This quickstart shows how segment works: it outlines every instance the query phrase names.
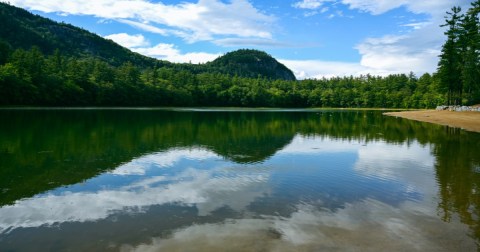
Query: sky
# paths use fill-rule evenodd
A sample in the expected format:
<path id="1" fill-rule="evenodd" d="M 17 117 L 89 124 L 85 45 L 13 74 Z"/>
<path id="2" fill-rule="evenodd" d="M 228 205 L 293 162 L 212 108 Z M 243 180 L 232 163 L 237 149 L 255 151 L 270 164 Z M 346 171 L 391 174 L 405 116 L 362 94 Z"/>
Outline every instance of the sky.
<path id="1" fill-rule="evenodd" d="M 84 28 L 143 55 L 174 62 L 206 63 L 230 51 L 247 48 L 265 51 L 290 68 L 299 79 L 369 74 L 382 75 L 413 72 L 417 75 L 435 72 L 442 44 L 445 40 L 443 24 L 445 13 L 455 5 L 468 9 L 471 0 L 286 0 L 278 1 L 256 0 L 187 0 L 183 1 L 163 0 L 97 0 L 93 1 L 75 0 L 8 0 L 10 4 L 27 9 L 36 14 Z"/>

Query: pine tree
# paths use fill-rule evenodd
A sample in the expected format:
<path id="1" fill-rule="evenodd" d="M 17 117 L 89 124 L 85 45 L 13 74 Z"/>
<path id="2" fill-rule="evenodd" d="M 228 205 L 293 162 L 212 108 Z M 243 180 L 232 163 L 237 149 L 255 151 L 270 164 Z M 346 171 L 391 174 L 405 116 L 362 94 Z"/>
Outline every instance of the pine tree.
<path id="1" fill-rule="evenodd" d="M 474 104 L 480 101 L 480 33 L 479 31 L 480 27 L 479 23 L 480 4 L 480 0 L 478 0 L 472 3 L 472 7 L 470 8 L 462 21 L 463 37 L 461 38 L 463 45 L 463 52 L 462 50 L 463 58 L 462 79 L 464 86 L 464 93 L 466 94 L 467 102 L 470 104 Z"/>
<path id="2" fill-rule="evenodd" d="M 463 88 L 462 73 L 461 75 L 462 65 L 462 58 L 461 51 L 462 47 L 460 38 L 463 30 L 461 26 L 461 21 L 464 16 L 460 14 L 461 8 L 459 7 L 452 7 L 451 12 L 447 12 L 445 23 L 442 27 L 447 26 L 448 30 L 444 33 L 447 35 L 447 40 L 443 46 L 438 67 L 438 71 L 441 81 L 441 89 L 447 93 L 447 101 L 448 105 L 454 104 L 457 105 L 461 103 L 461 99 Z"/>

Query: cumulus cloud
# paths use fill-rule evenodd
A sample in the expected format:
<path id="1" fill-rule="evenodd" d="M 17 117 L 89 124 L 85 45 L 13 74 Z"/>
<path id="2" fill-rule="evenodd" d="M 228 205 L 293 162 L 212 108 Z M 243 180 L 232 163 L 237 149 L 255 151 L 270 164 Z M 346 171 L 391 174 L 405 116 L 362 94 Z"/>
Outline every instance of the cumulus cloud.
<path id="1" fill-rule="evenodd" d="M 117 34 L 112 34 L 104 37 L 110 39 L 119 44 L 135 52 L 148 56 L 172 62 L 181 63 L 205 63 L 211 61 L 220 56 L 220 54 L 216 54 L 201 52 L 192 52 L 183 54 L 174 44 L 167 44 L 161 43 L 154 46 L 150 46 L 150 42 L 141 34 L 134 35 L 130 35 L 125 33 L 121 33 Z"/>
<path id="2" fill-rule="evenodd" d="M 381 70 L 390 73 L 406 73 L 413 71 L 421 74 L 427 72 L 433 72 L 436 68 L 437 58 L 440 52 L 441 43 L 432 43 L 431 39 L 435 37 L 424 37 L 424 35 L 419 34 L 417 35 L 425 38 L 423 40 L 418 37 L 413 35 L 405 36 L 385 36 L 381 38 L 368 38 L 357 46 L 358 51 L 362 56 L 361 65 L 373 69 Z"/>
<path id="3" fill-rule="evenodd" d="M 332 62 L 316 60 L 301 61 L 289 60 L 283 60 L 284 64 L 291 68 L 299 79 L 308 78 L 316 78 L 352 75 L 357 76 L 363 74 L 383 75 L 413 72 L 420 75 L 426 72 L 435 72 L 441 47 L 444 41 L 443 30 L 440 26 L 443 22 L 444 13 L 452 7 L 452 2 L 448 0 L 430 1 L 402 0 L 397 1 L 381 0 L 339 0 L 335 2 L 348 5 L 350 9 L 358 10 L 375 15 L 379 15 L 400 7 L 405 7 L 408 11 L 418 14 L 427 14 L 428 18 L 424 21 L 401 24 L 399 26 L 413 29 L 403 35 L 393 34 L 376 37 L 366 38 L 355 46 L 361 57 L 360 62 Z M 303 3 L 305 7 L 319 8 L 324 1 L 309 1 L 297 2 L 298 6 Z M 459 0 L 455 4 L 468 8 L 469 0 Z M 334 13 L 328 17 L 335 17 Z"/>
<path id="4" fill-rule="evenodd" d="M 74 0 L 70 1 L 56 0 L 35 1 L 31 0 L 11 0 L 10 3 L 17 6 L 48 13 L 55 12 L 67 15 L 87 15 L 107 19 L 120 20 L 133 26 L 161 34 L 173 34 L 179 36 L 190 42 L 211 40 L 216 36 L 231 36 L 261 38 L 272 38 L 271 27 L 275 20 L 273 16 L 267 15 L 259 11 L 247 0 L 233 0 L 229 3 L 225 3 L 219 0 L 200 0 L 196 3 L 185 2 L 173 5 L 164 4 L 160 2 L 156 3 L 144 0 L 106 0 L 88 1 Z"/>
<path id="5" fill-rule="evenodd" d="M 161 43 L 151 47 L 147 47 L 129 48 L 132 50 L 141 54 L 172 62 L 181 63 L 194 63 L 196 64 L 201 63 L 205 63 L 211 61 L 222 55 L 221 54 L 217 54 L 202 52 L 197 52 L 183 53 L 173 44 L 167 44 Z"/>
<path id="6" fill-rule="evenodd" d="M 132 48 L 136 47 L 149 46 L 149 42 L 147 41 L 143 35 L 139 34 L 134 35 L 130 35 L 125 33 L 120 33 L 116 34 L 112 34 L 107 36 L 105 36 L 105 38 L 110 39 L 119 44 L 127 48 Z"/>
<path id="7" fill-rule="evenodd" d="M 293 71 L 297 79 L 319 79 L 324 77 L 329 78 L 339 76 L 348 76 L 352 75 L 356 76 L 367 73 L 374 70 L 358 64 L 360 63 L 336 62 L 331 61 L 311 60 L 294 60 L 280 59 L 279 61 Z"/>
<path id="8" fill-rule="evenodd" d="M 360 62 L 323 61 L 321 60 L 290 60 L 284 59 L 278 60 L 292 70 L 298 79 L 313 79 L 330 78 L 340 76 L 357 76 L 369 74 L 373 75 L 384 76 L 391 74 L 397 74 L 413 72 L 418 75 L 435 71 L 440 50 L 441 42 L 426 46 L 432 42 L 432 37 L 422 41 L 418 38 L 411 36 L 386 36 L 382 38 L 370 38 L 358 44 L 356 48 L 361 55 Z M 419 44 L 415 45 L 417 39 Z"/>

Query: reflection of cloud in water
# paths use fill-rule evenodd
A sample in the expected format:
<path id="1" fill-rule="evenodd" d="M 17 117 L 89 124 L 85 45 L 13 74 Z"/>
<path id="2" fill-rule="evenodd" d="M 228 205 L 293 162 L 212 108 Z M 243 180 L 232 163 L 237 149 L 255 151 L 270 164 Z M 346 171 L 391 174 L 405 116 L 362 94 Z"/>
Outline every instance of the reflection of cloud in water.
<path id="1" fill-rule="evenodd" d="M 366 143 L 362 143 L 357 141 L 343 141 L 334 139 L 327 137 L 311 137 L 296 135 L 291 144 L 285 147 L 280 153 L 283 154 L 299 154 L 310 155 L 330 153 L 355 153 L 358 157 L 353 169 L 359 174 L 363 176 L 378 180 L 382 180 L 395 181 L 404 184 L 406 190 L 410 192 L 418 192 L 427 197 L 436 195 L 437 188 L 435 179 L 434 168 L 435 158 L 431 153 L 429 146 L 424 146 L 416 141 L 408 143 L 394 145 L 381 141 L 374 141 Z"/>
<path id="2" fill-rule="evenodd" d="M 214 210 L 227 205 L 235 210 L 239 211 L 255 199 L 268 191 L 267 184 L 268 177 L 265 173 L 243 172 L 237 171 L 233 174 L 228 172 L 221 173 L 227 168 L 213 168 L 209 170 L 198 170 L 190 168 L 176 175 L 170 176 L 161 176 L 149 177 L 118 189 L 112 190 L 101 190 L 97 192 L 67 192 L 60 195 L 49 194 L 39 197 L 17 201 L 14 205 L 0 207 L 0 231 L 11 228 L 28 227 L 35 227 L 43 225 L 51 225 L 56 223 L 93 221 L 106 218 L 113 213 L 120 211 L 130 211 L 137 212 L 148 206 L 169 203 L 173 203 L 189 205 L 195 205 L 198 209 L 200 215 L 205 215 Z M 148 157 L 140 158 L 144 166 L 148 163 Z M 169 183 L 163 184 L 157 184 L 165 181 Z"/>
<path id="3" fill-rule="evenodd" d="M 252 203 L 264 196 L 273 197 L 284 189 L 288 192 L 310 192 L 315 195 L 311 200 L 318 200 L 324 187 L 309 187 L 308 181 L 318 182 L 315 177 L 323 178 L 326 171 L 347 172 L 352 183 L 362 183 L 381 180 L 387 183 L 392 181 L 403 185 L 400 189 L 394 188 L 392 192 L 408 193 L 399 190 L 412 190 L 426 196 L 422 202 L 400 200 L 395 207 L 373 200 L 374 196 L 368 188 L 364 197 L 347 202 L 341 201 L 341 207 L 334 210 L 320 210 L 309 205 L 314 201 L 300 205 L 303 195 L 296 195 L 285 202 L 296 206 L 293 213 L 280 216 L 272 216 L 270 211 L 260 219 L 227 220 L 218 224 L 193 225 L 176 231 L 170 237 L 153 238 L 151 244 L 134 247 L 124 245 L 124 250 L 153 251 L 184 251 L 192 248 L 196 251 L 221 251 L 228 247 L 230 251 L 281 251 L 304 250 L 308 251 L 355 250 L 410 250 L 414 251 L 473 250 L 473 241 L 464 239 L 468 229 L 463 225 L 455 223 L 444 223 L 435 215 L 435 201 L 430 199 L 437 191 L 432 167 L 434 160 L 428 149 L 414 143 L 394 146 L 381 142 L 369 142 L 367 147 L 360 143 L 324 138 L 296 136 L 291 143 L 263 164 L 267 167 L 236 165 L 224 160 L 209 163 L 210 160 L 220 158 L 215 153 L 202 149 L 177 149 L 143 156 L 120 166 L 106 175 L 116 179 L 131 178 L 122 182 L 119 188 L 104 189 L 93 192 L 62 192 L 58 194 L 51 193 L 34 198 L 18 201 L 13 205 L 0 208 L 0 231 L 11 228 L 30 227 L 66 222 L 83 222 L 103 219 L 122 211 L 141 212 L 150 206 L 171 203 L 197 207 L 199 215 L 207 215 L 225 206 L 247 216 Z M 300 158 L 315 157 L 308 160 L 310 167 L 302 172 L 284 161 L 298 154 Z M 351 164 L 337 169 L 331 153 L 346 153 L 353 158 Z M 283 181 L 283 175 L 296 177 L 286 177 L 284 182 L 299 182 L 291 188 L 286 184 L 275 184 Z M 331 185 L 336 186 L 345 178 L 340 174 Z M 194 162 L 180 162 L 184 160 L 207 161 L 205 166 Z M 317 167 L 315 162 L 329 161 L 322 167 Z M 357 181 L 355 176 L 366 177 L 371 180 Z M 169 166 L 173 169 L 153 169 Z M 349 194 L 348 190 L 339 193 Z"/>
<path id="4" fill-rule="evenodd" d="M 0 229 L 23 227 L 33 227 L 57 223 L 78 221 L 82 222 L 103 219 L 118 211 L 141 211 L 145 207 L 169 203 L 176 203 L 196 206 L 200 215 L 206 215 L 221 207 L 226 206 L 238 212 L 244 211 L 248 205 L 257 198 L 271 193 L 271 186 L 268 181 L 272 171 L 265 169 L 232 169 L 231 164 L 225 163 L 203 170 L 188 168 L 178 174 L 146 176 L 148 170 L 154 167 L 161 167 L 172 166 L 179 161 L 184 159 L 197 160 L 205 160 L 219 157 L 215 154 L 203 149 L 194 149 L 176 149 L 160 153 L 145 155 L 121 166 L 109 174 L 118 175 L 144 175 L 139 179 L 135 180 L 117 189 L 105 189 L 94 192 L 63 192 L 59 195 L 49 194 L 34 198 L 22 200 L 13 205 L 0 208 Z M 311 154 L 345 150 L 351 152 L 359 149 L 360 156 L 355 168 L 361 172 L 366 173 L 372 172 L 386 176 L 396 176 L 412 169 L 399 169 L 394 165 L 388 165 L 388 159 L 374 154 L 385 147 L 381 144 L 375 145 L 370 143 L 368 148 L 358 145 L 327 139 L 310 138 L 297 136 L 289 145 L 277 155 L 296 153 Z M 374 163 L 386 170 L 368 170 L 369 166 L 362 165 Z M 413 154 L 421 152 L 414 147 Z M 399 146 L 404 153 L 405 147 Z M 408 181 L 406 176 L 404 182 Z M 371 147 L 372 155 L 369 151 Z"/>
<path id="5" fill-rule="evenodd" d="M 399 145 L 393 145 L 382 142 L 369 143 L 368 147 L 361 146 L 358 151 L 358 160 L 354 167 L 355 171 L 365 176 L 383 180 L 397 181 L 405 185 L 407 191 L 416 191 L 421 192 L 424 198 L 428 198 L 435 197 L 437 190 L 434 167 L 435 158 L 431 153 L 430 148 L 421 145 L 415 141 L 411 143 Z M 431 204 L 432 211 L 436 204 Z"/>
<path id="6" fill-rule="evenodd" d="M 422 172 L 428 171 L 430 176 L 435 160 L 434 156 L 431 154 L 429 149 L 421 146 L 416 142 L 400 145 L 393 145 L 382 142 L 377 142 L 368 144 L 368 147 L 362 147 L 358 149 L 359 159 L 355 166 L 355 170 L 363 173 L 383 179 L 398 179 L 398 174 L 409 167 L 415 167 L 414 170 Z M 407 181 L 412 177 L 408 175 L 408 177 Z"/>
<path id="7" fill-rule="evenodd" d="M 147 168 L 153 165 L 159 167 L 168 167 L 172 166 L 179 161 L 183 159 L 200 160 L 204 160 L 212 158 L 218 158 L 219 156 L 212 152 L 207 150 L 196 148 L 190 149 L 175 149 L 164 152 L 149 154 L 133 160 L 127 163 L 120 166 L 110 173 L 117 175 L 144 175 Z"/>
<path id="8" fill-rule="evenodd" d="M 194 225 L 186 228 L 177 230 L 170 238 L 153 238 L 151 244 L 134 247 L 127 245 L 123 245 L 123 251 L 190 251 L 193 247 L 195 251 L 222 251 L 226 248 L 230 251 L 397 251 L 474 251 L 476 247 L 474 240 L 465 238 L 468 229 L 465 225 L 452 223 L 445 223 L 434 216 L 425 215 L 405 206 L 399 208 L 395 208 L 377 201 L 367 200 L 348 205 L 334 212 L 326 211 L 320 211 L 308 206 L 298 206 L 299 210 L 287 218 L 267 216 L 263 219 L 228 220 L 219 224 Z"/>
<path id="9" fill-rule="evenodd" d="M 332 139 L 328 137 L 313 137 L 296 135 L 293 139 L 290 144 L 285 147 L 285 148 L 278 152 L 280 154 L 306 154 L 325 153 L 342 152 L 340 153 L 353 152 L 357 152 L 359 147 L 360 143 L 356 142 L 353 143 L 349 141 L 339 140 Z"/>

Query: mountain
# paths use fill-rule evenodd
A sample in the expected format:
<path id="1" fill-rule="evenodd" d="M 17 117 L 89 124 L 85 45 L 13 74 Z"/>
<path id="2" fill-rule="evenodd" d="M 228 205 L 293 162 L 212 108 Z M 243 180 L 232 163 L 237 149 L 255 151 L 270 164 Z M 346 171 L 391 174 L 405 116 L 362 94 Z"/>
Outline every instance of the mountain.
<path id="1" fill-rule="evenodd" d="M 184 70 L 195 74 L 202 73 L 218 73 L 255 78 L 259 76 L 269 79 L 295 80 L 293 72 L 264 52 L 253 50 L 240 50 L 229 53 L 207 64 L 176 64 L 144 56 L 134 52 L 96 34 L 69 24 L 56 22 L 5 3 L 0 3 L 0 47 L 2 40 L 10 45 L 11 49 L 21 49 L 28 50 L 34 46 L 38 47 L 43 54 L 52 55 L 57 49 L 62 56 L 81 58 L 94 58 L 99 59 L 113 66 L 119 66 L 127 62 L 141 68 L 158 67 L 165 67 L 177 70 Z M 0 48 L 0 57 L 3 54 Z"/>
<path id="2" fill-rule="evenodd" d="M 53 54 L 58 49 L 62 55 L 72 57 L 92 57 L 100 59 L 114 66 L 118 66 L 126 62 L 129 62 L 140 67 L 149 67 L 160 63 L 169 64 L 168 62 L 164 62 L 135 53 L 111 41 L 88 31 L 69 24 L 59 23 L 43 17 L 31 13 L 26 10 L 9 5 L 5 3 L 0 3 L 0 39 L 6 42 L 14 49 L 23 49 L 27 50 L 36 45 L 45 55 Z"/>
<path id="3" fill-rule="evenodd" d="M 270 79 L 295 80 L 295 76 L 291 70 L 266 53 L 261 51 L 248 49 L 243 49 L 231 52 L 230 52 L 221 57 L 218 58 L 208 64 L 212 67 L 217 69 L 223 73 L 227 73 L 245 77 L 257 78 L 259 76 L 264 76 Z"/>

